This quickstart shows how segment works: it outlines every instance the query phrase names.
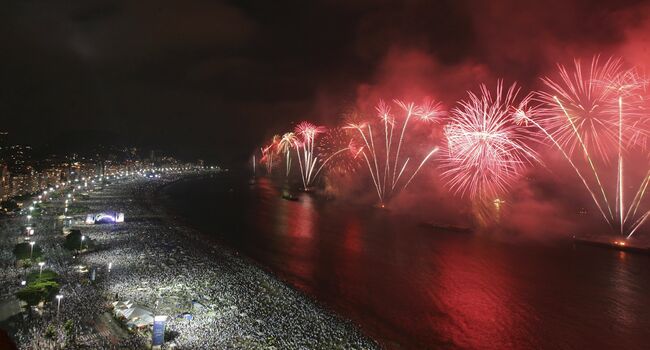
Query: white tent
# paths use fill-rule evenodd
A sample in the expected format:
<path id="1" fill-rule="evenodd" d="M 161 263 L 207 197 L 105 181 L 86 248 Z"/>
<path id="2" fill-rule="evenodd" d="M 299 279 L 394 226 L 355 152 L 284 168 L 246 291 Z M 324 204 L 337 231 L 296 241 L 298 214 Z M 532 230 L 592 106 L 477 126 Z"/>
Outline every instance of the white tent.
<path id="1" fill-rule="evenodd" d="M 125 301 L 117 301 L 112 303 L 113 307 L 116 308 L 122 309 L 127 308 L 129 308 L 133 306 L 133 302 L 132 302 L 129 300 Z"/>
<path id="2" fill-rule="evenodd" d="M 125 317 L 127 326 L 131 327 L 143 327 L 148 325 L 152 325 L 154 320 L 154 316 L 152 311 L 148 309 L 138 305 L 136 305 L 132 302 L 127 300 L 128 301 L 117 301 L 112 303 L 114 310 L 115 315 L 118 317 Z"/>
<path id="3" fill-rule="evenodd" d="M 124 316 L 123 314 L 125 310 L 132 308 L 133 304 L 132 302 L 127 300 L 128 301 L 117 301 L 112 303 L 114 314 L 117 316 Z"/>
<path id="4" fill-rule="evenodd" d="M 153 312 L 149 310 L 139 306 L 134 306 L 132 307 L 124 310 L 122 313 L 124 317 L 130 320 L 137 318 L 141 318 L 148 315 L 149 316 L 153 317 Z"/>

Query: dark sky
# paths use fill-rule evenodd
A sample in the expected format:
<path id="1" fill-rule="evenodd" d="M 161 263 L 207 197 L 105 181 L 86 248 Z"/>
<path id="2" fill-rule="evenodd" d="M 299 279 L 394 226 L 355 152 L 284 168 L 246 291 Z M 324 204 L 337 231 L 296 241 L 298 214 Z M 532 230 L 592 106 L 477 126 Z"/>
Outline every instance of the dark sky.
<path id="1" fill-rule="evenodd" d="M 115 132 L 136 145 L 160 145 L 187 155 L 230 160 L 246 158 L 265 138 L 289 128 L 291 123 L 305 118 L 334 124 L 342 112 L 365 96 L 406 97 L 401 95 L 425 91 L 451 105 L 455 98 L 482 81 L 500 77 L 518 81 L 533 89 L 537 78 L 556 62 L 600 53 L 623 55 L 635 64 L 648 62 L 649 8 L 638 1 L 579 1 L 549 0 L 536 2 L 511 0 L 501 1 L 295 1 L 109 0 L 47 1 L 21 0 L 4 4 L 0 16 L 0 128 L 10 132 L 14 142 L 47 143 L 65 130 L 102 129 Z"/>

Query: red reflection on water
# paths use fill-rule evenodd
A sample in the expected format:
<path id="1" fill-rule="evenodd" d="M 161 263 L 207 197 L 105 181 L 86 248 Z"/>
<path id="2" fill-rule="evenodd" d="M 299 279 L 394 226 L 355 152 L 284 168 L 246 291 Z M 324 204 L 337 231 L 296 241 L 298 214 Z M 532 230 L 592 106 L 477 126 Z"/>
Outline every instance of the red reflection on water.
<path id="1" fill-rule="evenodd" d="M 315 223 L 317 219 L 317 214 L 313 204 L 313 200 L 308 194 L 303 194 L 297 202 L 288 202 L 287 207 L 290 208 L 288 215 L 283 215 L 281 219 L 286 220 L 285 231 L 278 234 L 286 238 L 283 249 L 286 250 L 286 255 L 290 258 L 285 260 L 285 272 L 294 278 L 294 283 L 296 283 L 300 289 L 308 290 L 314 287 L 308 281 L 312 279 L 316 259 L 314 257 L 314 242 L 313 240 Z"/>
<path id="2" fill-rule="evenodd" d="M 288 223 L 287 232 L 290 237 L 311 239 L 314 234 L 314 225 L 317 214 L 315 210 L 311 196 L 305 194 L 301 196 L 299 202 L 292 202 L 291 211 L 290 215 L 288 215 Z"/>
<path id="3" fill-rule="evenodd" d="M 629 268 L 627 252 L 619 251 L 618 256 L 619 261 L 612 264 L 612 268 L 610 280 L 611 282 L 612 295 L 615 295 L 615 302 L 609 305 L 609 311 L 613 314 L 617 315 L 617 321 L 611 325 L 613 331 L 622 328 L 629 328 L 634 326 L 638 319 L 634 306 L 635 300 L 635 295 L 631 282 L 637 277 Z"/>
<path id="4" fill-rule="evenodd" d="M 358 218 L 354 217 L 348 217 L 342 227 L 342 248 L 335 257 L 337 263 L 332 270 L 335 271 L 337 278 L 336 289 L 343 299 L 352 300 L 355 305 L 359 305 L 365 301 L 369 300 L 367 292 L 356 288 L 357 285 L 369 285 L 364 269 L 361 253 L 363 250 L 363 241 L 361 236 L 364 232 L 361 224 Z M 349 312 L 354 312 L 349 306 L 349 304 L 341 303 L 339 307 L 344 308 Z M 334 298 L 338 298 L 337 294 Z"/>
<path id="5" fill-rule="evenodd" d="M 362 230 L 361 224 L 358 218 L 354 217 L 350 217 L 346 223 L 345 230 L 344 228 L 343 235 L 344 245 L 345 249 L 352 253 L 357 253 L 361 252 L 363 243 L 361 238 Z"/>
<path id="6" fill-rule="evenodd" d="M 504 272 L 503 262 L 494 259 L 495 255 L 484 259 L 467 259 L 467 252 L 451 249 L 440 252 L 438 271 L 438 276 L 431 287 L 433 303 L 439 303 L 439 309 L 444 310 L 446 314 L 444 318 L 431 320 L 431 324 L 442 328 L 440 333 L 444 334 L 454 344 L 473 349 L 504 349 L 513 344 L 513 323 L 511 299 L 514 286 L 511 282 L 511 276 Z M 472 250 L 471 254 L 476 254 L 476 250 Z"/>

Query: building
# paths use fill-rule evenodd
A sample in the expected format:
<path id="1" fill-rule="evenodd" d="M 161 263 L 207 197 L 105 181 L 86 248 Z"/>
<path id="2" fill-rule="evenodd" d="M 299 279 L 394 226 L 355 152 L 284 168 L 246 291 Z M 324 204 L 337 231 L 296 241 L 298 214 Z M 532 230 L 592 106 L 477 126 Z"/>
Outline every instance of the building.
<path id="1" fill-rule="evenodd" d="M 9 197 L 9 182 L 10 176 L 7 165 L 5 164 L 0 164 L 0 200 L 4 201 L 5 200 Z"/>
<path id="2" fill-rule="evenodd" d="M 0 131 L 0 163 L 5 163 L 6 159 L 6 155 L 8 154 L 8 133 L 3 131 Z"/>

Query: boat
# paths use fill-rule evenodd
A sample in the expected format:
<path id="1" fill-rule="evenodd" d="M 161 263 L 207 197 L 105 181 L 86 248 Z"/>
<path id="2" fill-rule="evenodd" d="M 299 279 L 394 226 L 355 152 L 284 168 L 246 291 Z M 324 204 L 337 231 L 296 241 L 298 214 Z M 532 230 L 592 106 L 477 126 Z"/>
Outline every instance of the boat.
<path id="1" fill-rule="evenodd" d="M 295 196 L 288 191 L 283 191 L 281 197 L 286 200 L 294 201 L 298 201 L 298 197 Z"/>
<path id="2" fill-rule="evenodd" d="M 578 237 L 574 236 L 573 240 L 576 244 L 600 247 L 613 249 L 621 251 L 637 253 L 643 254 L 650 255 L 650 247 L 645 246 L 628 242 L 624 239 L 618 239 L 610 238 L 605 236 L 601 238 L 599 237 Z"/>

